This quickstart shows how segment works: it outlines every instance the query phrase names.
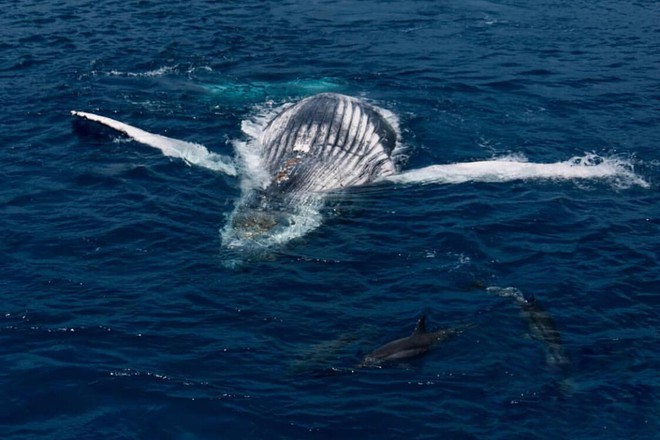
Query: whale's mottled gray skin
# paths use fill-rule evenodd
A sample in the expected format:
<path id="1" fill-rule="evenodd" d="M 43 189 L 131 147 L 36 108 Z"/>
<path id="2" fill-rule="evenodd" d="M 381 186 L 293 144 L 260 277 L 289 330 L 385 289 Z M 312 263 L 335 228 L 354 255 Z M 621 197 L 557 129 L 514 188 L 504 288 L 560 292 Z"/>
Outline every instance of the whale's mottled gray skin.
<path id="1" fill-rule="evenodd" d="M 263 233 L 267 233 L 276 226 L 288 226 L 290 210 L 311 194 L 317 194 L 332 190 L 367 184 L 397 173 L 396 166 L 391 156 L 397 141 L 396 131 L 380 112 L 374 107 L 353 97 L 331 93 L 323 93 L 306 98 L 287 108 L 269 122 L 259 139 L 261 159 L 267 170 L 269 179 L 264 188 L 256 190 L 242 201 L 233 214 L 230 221 L 238 236 L 250 238 Z"/>
<path id="2" fill-rule="evenodd" d="M 428 332 L 426 328 L 426 318 L 423 314 L 420 318 L 413 332 L 410 336 L 392 341 L 378 348 L 367 355 L 359 366 L 377 366 L 389 362 L 395 362 L 417 357 L 424 354 L 430 350 L 432 346 L 449 338 L 463 331 L 463 329 L 446 329 L 433 332 Z"/>

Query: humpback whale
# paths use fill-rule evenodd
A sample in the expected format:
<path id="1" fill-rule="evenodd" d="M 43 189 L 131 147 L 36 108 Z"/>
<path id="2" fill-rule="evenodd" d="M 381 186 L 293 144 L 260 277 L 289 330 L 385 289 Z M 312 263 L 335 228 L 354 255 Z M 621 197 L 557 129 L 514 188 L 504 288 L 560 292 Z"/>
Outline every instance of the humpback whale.
<path id="1" fill-rule="evenodd" d="M 400 173 L 397 157 L 400 143 L 395 116 L 364 100 L 336 93 L 321 93 L 303 99 L 294 104 L 284 105 L 255 133 L 244 132 L 250 136 L 246 149 L 237 149 L 237 160 L 209 151 L 205 146 L 152 133 L 110 118 L 86 112 L 72 111 L 76 124 L 86 120 L 106 126 L 140 143 L 159 149 L 167 156 L 183 159 L 187 163 L 241 178 L 241 196 L 221 233 L 223 246 L 227 248 L 262 249 L 302 236 L 322 223 L 320 210 L 330 193 L 352 187 L 383 181 L 402 183 L 419 182 L 459 183 L 476 180 L 485 181 L 503 181 L 532 178 L 563 179 L 605 178 L 615 176 L 629 177 L 634 184 L 648 185 L 632 173 L 625 163 L 589 156 L 548 164 L 530 163 L 518 157 L 432 166 Z"/>

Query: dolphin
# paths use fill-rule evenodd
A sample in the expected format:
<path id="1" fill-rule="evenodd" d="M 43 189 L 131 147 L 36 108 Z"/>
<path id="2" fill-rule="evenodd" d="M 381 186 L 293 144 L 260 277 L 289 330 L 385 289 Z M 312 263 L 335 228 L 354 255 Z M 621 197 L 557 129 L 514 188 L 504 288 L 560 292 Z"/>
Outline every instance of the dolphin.
<path id="1" fill-rule="evenodd" d="M 427 331 L 426 324 L 426 316 L 422 315 L 419 319 L 414 330 L 410 336 L 394 340 L 383 345 L 366 355 L 358 367 L 379 366 L 388 363 L 397 362 L 418 357 L 425 354 L 436 344 L 445 341 L 455 335 L 462 333 L 467 328 L 475 325 L 471 325 L 460 328 L 453 328 L 440 330 L 432 332 Z"/>
<path id="2" fill-rule="evenodd" d="M 458 183 L 476 180 L 487 181 L 502 181 L 530 178 L 598 178 L 629 174 L 625 167 L 605 161 L 592 161 L 578 158 L 569 161 L 547 164 L 528 163 L 525 159 L 509 158 L 432 166 L 404 172 L 399 171 L 401 144 L 394 115 L 361 99 L 337 93 L 320 93 L 303 99 L 293 104 L 281 106 L 273 117 L 252 136 L 244 129 L 251 138 L 246 151 L 237 150 L 237 160 L 209 151 L 205 146 L 152 133 L 107 117 L 80 111 L 71 111 L 77 121 L 86 120 L 106 126 L 138 142 L 158 149 L 167 156 L 183 159 L 186 163 L 203 167 L 229 175 L 241 177 L 241 196 L 221 233 L 223 246 L 230 249 L 265 249 L 303 235 L 322 224 L 320 211 L 329 194 L 352 187 L 386 181 L 399 183 L 420 182 Z"/>

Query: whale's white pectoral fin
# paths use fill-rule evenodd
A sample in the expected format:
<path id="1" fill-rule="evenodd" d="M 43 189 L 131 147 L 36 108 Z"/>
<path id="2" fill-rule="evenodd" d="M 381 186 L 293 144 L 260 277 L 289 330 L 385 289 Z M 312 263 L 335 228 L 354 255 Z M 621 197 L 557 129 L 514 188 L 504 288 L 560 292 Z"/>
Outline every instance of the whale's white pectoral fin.
<path id="1" fill-rule="evenodd" d="M 71 111 L 72 115 L 107 126 L 121 133 L 138 142 L 160 150 L 164 155 L 183 159 L 186 163 L 225 173 L 232 176 L 238 175 L 235 166 L 231 158 L 211 152 L 203 145 L 179 140 L 156 134 L 151 133 L 130 125 L 115 120 L 110 118 L 90 113 L 75 111 Z"/>
<path id="2" fill-rule="evenodd" d="M 575 157 L 566 161 L 551 163 L 535 163 L 526 161 L 516 157 L 506 157 L 489 160 L 441 165 L 434 165 L 385 177 L 383 180 L 399 183 L 429 183 L 452 184 L 470 182 L 506 182 L 516 180 L 585 180 L 612 179 L 616 180 L 618 185 L 624 186 L 637 185 L 643 187 L 649 187 L 648 183 L 634 173 L 629 163 L 623 160 L 614 158 L 605 158 L 591 154 L 580 157 Z"/>

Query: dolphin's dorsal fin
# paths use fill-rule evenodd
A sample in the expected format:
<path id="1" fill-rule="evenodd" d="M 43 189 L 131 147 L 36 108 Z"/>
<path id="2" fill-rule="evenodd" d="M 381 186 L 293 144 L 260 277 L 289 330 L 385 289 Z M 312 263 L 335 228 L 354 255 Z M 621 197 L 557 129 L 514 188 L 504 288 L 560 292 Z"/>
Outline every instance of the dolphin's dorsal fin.
<path id="1" fill-rule="evenodd" d="M 415 328 L 412 335 L 417 334 L 427 333 L 425 321 L 427 316 L 423 315 L 419 318 L 419 319 Z"/>

